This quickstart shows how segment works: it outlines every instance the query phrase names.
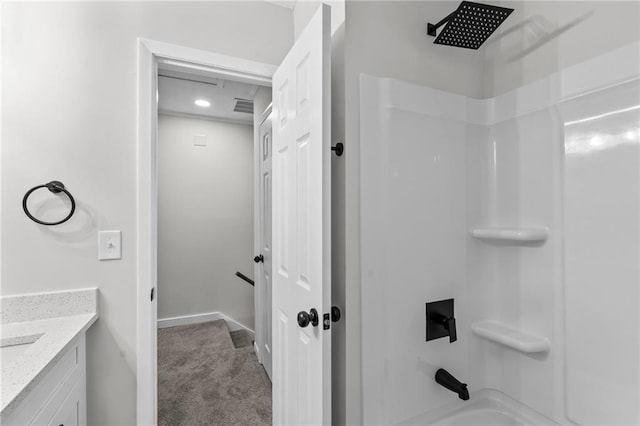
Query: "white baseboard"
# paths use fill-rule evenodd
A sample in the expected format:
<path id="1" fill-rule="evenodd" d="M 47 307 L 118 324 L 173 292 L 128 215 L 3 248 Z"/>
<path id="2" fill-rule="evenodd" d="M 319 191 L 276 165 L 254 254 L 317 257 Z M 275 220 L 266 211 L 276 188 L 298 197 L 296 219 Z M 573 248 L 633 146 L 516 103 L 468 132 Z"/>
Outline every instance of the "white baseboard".
<path id="1" fill-rule="evenodd" d="M 259 363 L 262 364 L 261 356 L 259 348 L 257 344 L 257 340 L 256 342 L 254 338 L 253 347 L 255 352 Z"/>
<path id="2" fill-rule="evenodd" d="M 230 331 L 244 330 L 248 332 L 253 340 L 255 340 L 255 332 L 248 327 L 234 320 L 223 313 L 219 312 L 209 312 L 211 313 L 206 313 L 159 319 L 157 321 L 157 329 L 177 326 L 195 324 L 213 321 L 221 319 L 225 320 Z"/>

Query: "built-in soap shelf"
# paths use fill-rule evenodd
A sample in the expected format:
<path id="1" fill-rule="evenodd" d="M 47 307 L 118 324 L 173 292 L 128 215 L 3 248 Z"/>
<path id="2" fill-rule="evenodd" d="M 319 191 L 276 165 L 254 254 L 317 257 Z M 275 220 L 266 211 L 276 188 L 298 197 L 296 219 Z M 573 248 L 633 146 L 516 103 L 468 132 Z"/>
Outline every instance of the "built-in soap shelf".
<path id="1" fill-rule="evenodd" d="M 548 351 L 550 347 L 550 341 L 545 337 L 538 336 L 519 330 L 497 321 L 491 320 L 487 320 L 473 323 L 471 327 L 474 334 L 485 339 L 498 343 L 524 353 L 538 353 Z"/>
<path id="2" fill-rule="evenodd" d="M 488 241 L 499 241 L 516 243 L 539 242 L 544 242 L 548 237 L 549 233 L 549 229 L 545 227 L 527 228 L 488 227 L 486 228 L 477 228 L 472 230 L 471 235 L 475 238 Z"/>

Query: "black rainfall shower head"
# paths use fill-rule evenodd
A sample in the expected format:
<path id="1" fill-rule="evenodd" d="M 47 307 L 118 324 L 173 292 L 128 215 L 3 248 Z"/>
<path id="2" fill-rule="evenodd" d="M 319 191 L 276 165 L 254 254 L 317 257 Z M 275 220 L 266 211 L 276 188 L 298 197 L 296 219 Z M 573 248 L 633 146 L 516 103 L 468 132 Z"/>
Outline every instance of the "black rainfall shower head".
<path id="1" fill-rule="evenodd" d="M 436 37 L 436 29 L 446 23 L 446 25 L 437 37 L 433 43 L 438 44 L 473 49 L 478 49 L 508 16 L 512 13 L 514 9 L 506 8 L 490 5 L 466 1 L 463 1 L 456 10 L 436 24 L 427 23 L 427 31 L 428 35 Z"/>

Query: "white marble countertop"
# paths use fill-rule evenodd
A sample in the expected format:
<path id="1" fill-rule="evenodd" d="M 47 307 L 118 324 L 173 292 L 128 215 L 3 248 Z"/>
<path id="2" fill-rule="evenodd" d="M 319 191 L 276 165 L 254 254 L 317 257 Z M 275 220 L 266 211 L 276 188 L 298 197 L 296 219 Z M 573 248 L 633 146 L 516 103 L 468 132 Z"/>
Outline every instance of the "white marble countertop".
<path id="1" fill-rule="evenodd" d="M 6 418 L 41 380 L 71 345 L 74 340 L 88 329 L 98 319 L 97 306 L 98 289 L 93 288 L 64 292 L 47 293 L 13 296 L 0 299 L 0 306 L 2 310 L 2 322 L 0 326 L 0 337 L 2 346 L 33 342 L 18 356 L 5 362 L 1 359 L 0 412 L 0 419 Z"/>

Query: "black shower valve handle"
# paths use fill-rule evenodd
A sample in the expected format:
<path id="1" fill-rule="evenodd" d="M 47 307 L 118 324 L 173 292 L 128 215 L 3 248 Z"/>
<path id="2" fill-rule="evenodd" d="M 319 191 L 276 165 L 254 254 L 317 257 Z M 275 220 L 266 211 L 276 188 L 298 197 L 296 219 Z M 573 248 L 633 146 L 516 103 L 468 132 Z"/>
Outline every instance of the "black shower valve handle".
<path id="1" fill-rule="evenodd" d="M 454 317 L 446 317 L 442 315 L 433 315 L 433 321 L 441 325 L 448 331 L 450 343 L 456 342 L 457 338 L 456 321 Z"/>
<path id="2" fill-rule="evenodd" d="M 456 322 L 455 318 L 451 317 L 453 318 L 447 318 L 445 327 L 449 332 L 449 338 L 451 344 L 457 340 Z"/>

